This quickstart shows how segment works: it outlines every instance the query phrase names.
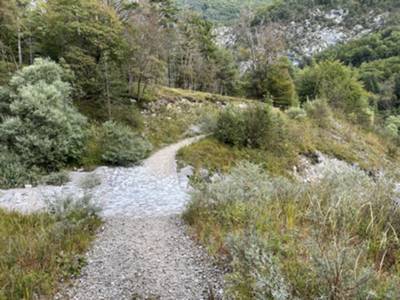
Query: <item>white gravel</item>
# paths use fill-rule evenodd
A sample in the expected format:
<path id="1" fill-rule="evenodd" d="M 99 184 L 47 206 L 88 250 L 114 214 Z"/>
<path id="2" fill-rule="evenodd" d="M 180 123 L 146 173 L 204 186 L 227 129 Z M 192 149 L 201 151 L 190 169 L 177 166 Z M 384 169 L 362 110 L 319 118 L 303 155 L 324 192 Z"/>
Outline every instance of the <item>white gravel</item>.
<path id="1" fill-rule="evenodd" d="M 49 202 L 70 195 L 81 198 L 85 192 L 81 183 L 84 178 L 95 176 L 101 179 L 101 184 L 94 188 L 91 193 L 94 201 L 101 207 L 105 223 L 103 230 L 99 233 L 93 246 L 87 255 L 87 264 L 82 271 L 82 275 L 57 295 L 56 299 L 80 299 L 84 300 L 115 299 L 207 299 L 207 293 L 210 287 L 218 294 L 222 295 L 222 274 L 215 266 L 204 250 L 197 245 L 187 236 L 185 227 L 178 216 L 182 211 L 189 198 L 186 189 L 187 181 L 179 179 L 176 169 L 175 154 L 180 148 L 193 142 L 200 137 L 187 139 L 163 149 L 144 162 L 143 166 L 124 168 L 101 167 L 92 172 L 71 172 L 71 182 L 62 187 L 41 186 L 33 188 L 0 191 L 0 206 L 12 210 L 16 210 L 28 213 L 46 208 Z"/>

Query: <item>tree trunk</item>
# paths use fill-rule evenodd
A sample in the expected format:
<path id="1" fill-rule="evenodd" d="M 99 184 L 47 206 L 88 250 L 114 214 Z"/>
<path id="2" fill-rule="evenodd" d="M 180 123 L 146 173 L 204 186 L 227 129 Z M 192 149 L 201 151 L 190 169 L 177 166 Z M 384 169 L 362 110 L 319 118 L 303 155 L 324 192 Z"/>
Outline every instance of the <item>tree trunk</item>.
<path id="1" fill-rule="evenodd" d="M 111 120 L 112 116 L 111 109 L 111 105 L 110 90 L 110 86 L 108 70 L 108 66 L 107 57 L 104 57 L 104 61 L 105 77 L 106 96 L 108 115 L 108 119 Z"/>
<path id="2" fill-rule="evenodd" d="M 33 42 L 32 43 L 32 38 L 30 35 L 29 40 L 29 50 L 30 64 L 33 64 L 33 50 L 32 46 Z"/>
<path id="3" fill-rule="evenodd" d="M 20 22 L 19 17 L 17 21 L 18 23 L 17 35 L 18 49 L 18 61 L 20 66 L 21 66 L 23 62 L 22 47 L 22 35 L 20 26 Z"/>
<path id="4" fill-rule="evenodd" d="M 142 76 L 140 75 L 138 79 L 137 86 L 137 102 L 140 103 L 141 99 L 141 86 Z"/>
<path id="5" fill-rule="evenodd" d="M 128 92 L 130 96 L 132 95 L 133 87 L 133 75 L 131 70 L 131 66 L 129 64 L 128 69 Z"/>
<path id="6" fill-rule="evenodd" d="M 168 68 L 168 86 L 171 87 L 172 87 L 171 69 L 171 65 L 170 54 L 168 54 L 167 62 Z"/>

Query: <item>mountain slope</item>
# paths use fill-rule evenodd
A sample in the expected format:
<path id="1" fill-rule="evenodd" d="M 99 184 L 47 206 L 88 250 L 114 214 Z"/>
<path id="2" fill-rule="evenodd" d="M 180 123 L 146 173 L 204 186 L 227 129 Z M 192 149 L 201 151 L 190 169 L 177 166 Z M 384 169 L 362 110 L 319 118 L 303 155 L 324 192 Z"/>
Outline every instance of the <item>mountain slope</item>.
<path id="1" fill-rule="evenodd" d="M 330 46 L 341 42 L 345 42 L 364 35 L 368 33 L 374 32 L 390 24 L 397 22 L 400 8 L 400 3 L 394 0 L 380 1 L 363 1 L 359 0 L 353 1 L 321 1 L 299 0 L 288 0 L 281 1 L 258 11 L 255 18 L 254 23 L 259 26 L 271 23 L 279 23 L 281 29 L 284 33 L 290 50 L 297 56 L 311 56 L 315 53 L 325 49 Z"/>

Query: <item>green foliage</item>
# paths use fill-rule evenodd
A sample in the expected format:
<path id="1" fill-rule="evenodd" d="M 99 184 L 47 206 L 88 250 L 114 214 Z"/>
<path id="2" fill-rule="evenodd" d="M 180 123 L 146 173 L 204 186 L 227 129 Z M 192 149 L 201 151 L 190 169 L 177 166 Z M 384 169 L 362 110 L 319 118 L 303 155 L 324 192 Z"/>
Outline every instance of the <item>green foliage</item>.
<path id="1" fill-rule="evenodd" d="M 214 22 L 221 23 L 230 24 L 235 20 L 239 18 L 241 10 L 248 7 L 255 8 L 263 4 L 267 4 L 273 2 L 269 0 L 246 0 L 248 1 L 235 0 L 176 0 L 177 4 L 181 7 L 190 10 L 194 10 L 200 13 L 207 19 Z"/>
<path id="2" fill-rule="evenodd" d="M 150 152 L 152 148 L 151 144 L 144 138 L 136 134 L 128 127 L 116 123 L 112 121 L 108 121 L 102 125 L 102 132 L 101 145 L 102 153 L 101 157 L 103 162 L 113 165 L 127 165 L 138 162 L 146 157 Z"/>
<path id="3" fill-rule="evenodd" d="M 398 91 L 399 82 L 397 74 L 400 72 L 400 49 L 399 45 L 400 37 L 400 30 L 398 26 L 387 26 L 377 32 L 372 33 L 344 44 L 334 46 L 317 56 L 319 60 L 328 59 L 337 59 L 348 65 L 359 67 L 360 78 L 367 90 L 375 94 L 377 99 L 377 108 L 381 111 L 388 113 L 397 113 L 400 106 L 400 99 Z"/>
<path id="4" fill-rule="evenodd" d="M 34 65 L 27 67 L 16 73 L 10 81 L 11 93 L 11 102 L 9 106 L 9 115 L 5 116 L 0 126 L 0 139 L 2 143 L 8 150 L 23 158 L 23 163 L 29 168 L 38 167 L 44 170 L 56 170 L 68 163 L 75 161 L 79 158 L 82 150 L 84 135 L 85 118 L 76 111 L 70 100 L 71 89 L 70 85 L 62 80 L 63 70 L 56 64 L 47 60 L 37 59 Z"/>
<path id="5" fill-rule="evenodd" d="M 327 99 L 328 103 L 335 108 L 339 109 L 349 115 L 354 115 L 357 120 L 361 122 L 365 122 L 366 115 L 370 114 L 368 99 L 368 93 L 364 90 L 363 86 L 359 81 L 356 72 L 337 61 L 324 61 L 307 68 L 301 71 L 298 77 L 297 86 L 298 91 L 301 101 L 314 100 L 317 98 L 322 98 Z"/>
<path id="6" fill-rule="evenodd" d="M 283 60 L 279 62 L 270 66 L 267 72 L 266 84 L 267 94 L 272 98 L 274 106 L 285 108 L 296 105 L 297 103 L 295 87 L 293 80 L 289 72 L 289 63 Z"/>
<path id="7" fill-rule="evenodd" d="M 365 21 L 364 16 L 372 10 L 374 10 L 376 14 L 390 10 L 400 9 L 398 1 L 394 0 L 356 0 L 352 1 L 344 0 L 280 0 L 275 2 L 271 5 L 265 5 L 258 10 L 254 21 L 255 23 L 270 22 L 278 22 L 289 23 L 293 21 L 301 21 L 305 19 L 313 17 L 313 10 L 318 9 L 324 11 L 328 11 L 331 9 L 336 9 L 339 7 L 347 10 L 350 12 L 344 18 L 343 22 L 346 27 L 350 28 Z"/>
<path id="8" fill-rule="evenodd" d="M 21 157 L 9 151 L 4 149 L 0 149 L 0 174 L 2 174 L 0 177 L 0 188 L 10 188 L 22 186 L 25 184 L 34 184 L 38 182 L 41 172 L 37 167 L 32 167 L 28 168 L 26 164 L 23 161 Z"/>
<path id="9" fill-rule="evenodd" d="M 116 60 L 121 53 L 123 47 L 122 34 L 122 25 L 115 12 L 109 7 L 96 0 L 74 0 L 70 1 L 58 0 L 40 2 L 40 9 L 35 10 L 34 20 L 37 22 L 34 31 L 35 40 L 39 47 L 41 55 L 49 57 L 58 62 L 62 57 L 68 65 L 74 72 L 76 76 L 75 85 L 82 96 L 91 97 L 96 97 L 106 94 L 103 87 L 105 82 L 104 74 L 108 72 L 104 70 L 104 58 Z"/>
<path id="10" fill-rule="evenodd" d="M 393 138 L 397 138 L 399 136 L 400 124 L 400 116 L 391 116 L 387 118 L 385 122 L 385 131 L 389 136 Z"/>
<path id="11" fill-rule="evenodd" d="M 74 276 L 78 275 L 81 268 L 85 264 L 84 254 L 89 247 L 101 222 L 97 215 L 97 211 L 87 198 L 81 201 L 63 200 L 59 206 L 53 208 L 52 212 L 39 214 L 23 215 L 16 213 L 11 213 L 0 210 L 0 299 L 36 299 L 42 297 L 53 298 L 59 287 L 59 282 L 67 280 Z"/>
<path id="12" fill-rule="evenodd" d="M 221 113 L 217 122 L 217 127 L 215 133 L 216 138 L 222 142 L 231 145 L 236 146 L 257 148 L 264 147 L 273 147 L 275 142 L 284 137 L 284 123 L 279 113 L 275 111 L 268 105 L 255 105 L 253 107 L 242 109 L 232 107 L 227 109 Z"/>
<path id="13" fill-rule="evenodd" d="M 377 300 L 399 293 L 400 278 L 397 273 L 397 261 L 388 257 L 398 257 L 400 246 L 397 237 L 400 230 L 399 217 L 400 211 L 393 200 L 398 195 L 395 191 L 395 181 L 386 176 L 372 179 L 363 171 L 349 166 L 336 170 L 330 165 L 326 166 L 319 179 L 310 182 L 294 181 L 270 176 L 263 171 L 261 167 L 247 163 L 241 163 L 227 175 L 208 183 L 199 184 L 183 217 L 193 227 L 198 237 L 214 255 L 221 254 L 230 258 L 230 272 L 227 276 L 227 296 L 237 299 L 290 299 L 296 297 L 303 299 L 364 299 L 373 294 Z"/>
<path id="14" fill-rule="evenodd" d="M 304 120 L 307 116 L 307 112 L 303 109 L 299 107 L 290 107 L 286 112 L 286 113 L 288 116 L 290 118 L 294 120 Z"/>
<path id="15" fill-rule="evenodd" d="M 317 150 L 330 156 L 335 157 L 350 164 L 356 164 L 364 169 L 375 173 L 378 169 L 394 169 L 400 158 L 396 151 L 396 141 L 383 135 L 376 133 L 369 128 L 365 128 L 348 121 L 339 112 L 334 112 L 325 100 L 315 100 L 304 105 L 308 116 L 297 119 L 292 119 L 290 109 L 286 112 L 287 118 L 284 112 L 279 113 L 283 122 L 282 126 L 277 127 L 270 144 L 266 147 L 256 148 L 231 146 L 212 137 L 207 138 L 182 149 L 179 153 L 181 163 L 193 166 L 197 172 L 205 168 L 213 172 L 227 173 L 239 160 L 247 160 L 262 165 L 271 175 L 283 175 L 289 177 L 293 176 L 293 166 L 299 165 L 299 154 L 305 154 L 312 153 Z M 302 117 L 304 113 L 303 109 L 292 108 L 300 111 Z M 231 131 L 235 133 L 234 126 Z"/>
<path id="16" fill-rule="evenodd" d="M 86 168 L 91 169 L 97 166 L 102 164 L 102 158 L 101 158 L 103 151 L 101 143 L 102 135 L 102 131 L 101 126 L 96 124 L 92 124 L 87 131 L 86 136 L 84 147 L 80 161 L 80 164 Z"/>
<path id="17" fill-rule="evenodd" d="M 400 48 L 399 44 L 400 40 L 400 27 L 388 27 L 378 32 L 370 34 L 358 39 L 331 48 L 323 52 L 319 55 L 319 59 L 333 58 L 341 61 L 348 65 L 359 66 L 364 63 L 377 60 L 390 58 L 391 57 L 400 56 Z"/>
<path id="18" fill-rule="evenodd" d="M 238 109 L 231 107 L 222 112 L 219 117 L 217 121 L 217 127 L 215 133 L 216 138 L 221 141 L 227 144 L 234 145 L 242 145 L 246 143 L 246 121 L 244 117 L 244 112 Z"/>

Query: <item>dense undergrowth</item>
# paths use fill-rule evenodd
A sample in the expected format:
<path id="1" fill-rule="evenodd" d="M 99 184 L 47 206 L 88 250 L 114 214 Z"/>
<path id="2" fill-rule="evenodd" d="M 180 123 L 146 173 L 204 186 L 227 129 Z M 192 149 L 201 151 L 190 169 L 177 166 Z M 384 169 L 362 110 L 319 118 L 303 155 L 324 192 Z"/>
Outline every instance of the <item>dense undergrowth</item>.
<path id="1" fill-rule="evenodd" d="M 36 213 L 25 215 L 14 212 L 7 212 L 0 209 L 0 299 L 4 300 L 31 299 L 49 299 L 53 297 L 59 287 L 61 281 L 68 281 L 71 277 L 79 274 L 81 267 L 85 264 L 84 253 L 88 248 L 101 221 L 97 215 L 97 209 L 91 204 L 90 198 L 86 198 L 81 201 L 66 199 L 56 206 L 51 207 L 50 212 Z"/>
<path id="2" fill-rule="evenodd" d="M 379 177 L 374 180 L 359 169 L 350 167 L 339 172 L 326 171 L 320 180 L 309 183 L 289 180 L 281 177 L 272 177 L 259 166 L 249 163 L 240 163 L 227 175 L 207 184 L 198 184 L 184 217 L 191 226 L 196 236 L 209 250 L 231 266 L 226 279 L 227 296 L 236 299 L 393 299 L 400 293 L 400 283 L 398 259 L 400 248 L 398 237 L 400 232 L 399 209 L 395 203 L 394 182 L 387 177 Z"/>

